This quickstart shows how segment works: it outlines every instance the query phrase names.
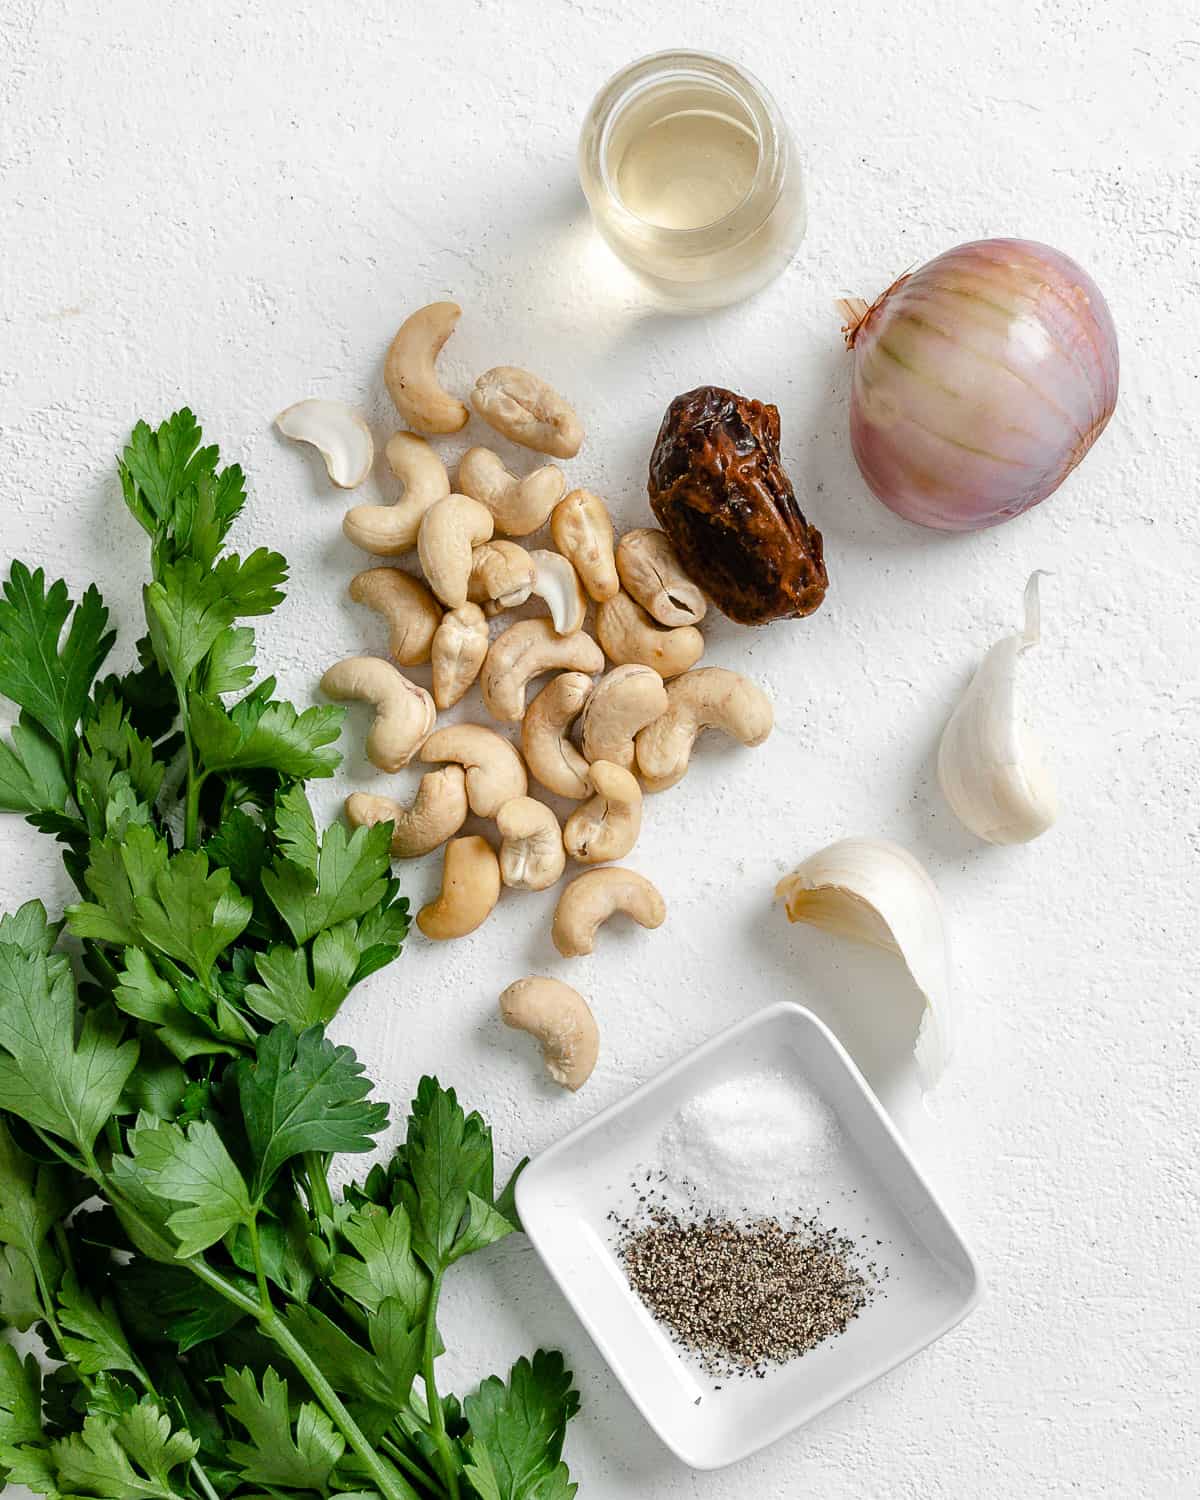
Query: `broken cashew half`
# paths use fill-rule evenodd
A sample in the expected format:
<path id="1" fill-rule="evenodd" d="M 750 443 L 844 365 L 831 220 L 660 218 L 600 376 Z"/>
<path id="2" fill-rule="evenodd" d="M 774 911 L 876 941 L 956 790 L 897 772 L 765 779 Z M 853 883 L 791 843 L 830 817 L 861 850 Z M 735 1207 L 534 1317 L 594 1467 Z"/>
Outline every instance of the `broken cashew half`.
<path id="1" fill-rule="evenodd" d="M 390 851 L 393 858 L 416 858 L 431 852 L 460 830 L 468 811 L 464 772 L 461 766 L 449 765 L 425 774 L 421 779 L 414 802 L 407 807 L 387 797 L 355 792 L 346 799 L 345 812 L 351 827 L 372 827 L 379 823 L 389 821 L 393 824 Z"/>
<path id="2" fill-rule="evenodd" d="M 549 619 L 518 620 L 492 642 L 481 674 L 480 683 L 485 704 L 493 717 L 503 722 L 517 722 L 524 716 L 527 684 L 535 677 L 553 669 L 569 669 L 590 673 L 599 672 L 604 665 L 601 649 L 591 637 L 581 632 L 566 636 L 557 636 Z"/>
<path id="3" fill-rule="evenodd" d="M 596 685 L 584 709 L 581 725 L 581 740 L 584 757 L 590 762 L 608 761 L 630 771 L 635 765 L 635 737 L 639 731 L 662 715 L 668 707 L 668 695 L 661 676 L 653 668 L 637 663 L 628 663 L 609 670 Z"/>
<path id="4" fill-rule="evenodd" d="M 352 489 L 360 485 L 370 471 L 374 456 L 374 446 L 370 431 L 362 415 L 342 401 L 311 398 L 294 404 L 276 416 L 275 424 L 280 433 L 289 438 L 312 444 L 320 452 L 330 479 L 339 488 Z"/>
<path id="5" fill-rule="evenodd" d="M 510 888 L 542 890 L 556 883 L 566 866 L 562 832 L 554 812 L 544 804 L 527 796 L 520 796 L 504 804 L 495 818 L 502 840 L 499 857 L 502 882 Z"/>
<path id="6" fill-rule="evenodd" d="M 591 1075 L 599 1054 L 599 1032 L 594 1016 L 582 995 L 564 983 L 551 977 L 529 976 L 508 986 L 499 998 L 500 1016 L 506 1026 L 528 1033 L 540 1044 L 546 1072 L 554 1082 L 571 1091 L 577 1091 Z"/>
<path id="7" fill-rule="evenodd" d="M 493 513 L 496 533 L 506 536 L 524 536 L 540 529 L 565 491 L 565 480 L 560 470 L 552 464 L 544 465 L 522 478 L 513 475 L 497 454 L 485 447 L 473 447 L 460 460 L 457 475 L 458 490 L 483 504 Z"/>
<path id="8" fill-rule="evenodd" d="M 522 747 L 529 769 L 537 780 L 551 792 L 568 799 L 581 800 L 589 793 L 588 762 L 568 737 L 571 725 L 583 709 L 592 690 L 592 680 L 581 672 L 568 672 L 557 676 L 534 697 L 523 718 L 521 733 Z"/>
<path id="9" fill-rule="evenodd" d="M 556 632 L 560 635 L 572 634 L 582 629 L 586 615 L 587 598 L 576 570 L 570 561 L 559 553 L 546 549 L 537 549 L 529 554 L 535 569 L 535 580 L 531 591 L 546 603 Z"/>
<path id="10" fill-rule="evenodd" d="M 517 607 L 528 601 L 536 580 L 535 565 L 529 553 L 515 542 L 496 539 L 475 548 L 468 585 L 468 599 L 475 603 L 495 606 L 497 611 Z"/>
<path id="11" fill-rule="evenodd" d="M 493 527 L 492 515 L 484 506 L 466 496 L 451 494 L 433 503 L 421 521 L 418 537 L 418 555 L 422 570 L 433 592 L 451 609 L 457 609 L 468 602 L 468 587 L 472 566 L 474 548 L 490 539 Z"/>
<path id="12" fill-rule="evenodd" d="M 471 401 L 477 413 L 491 426 L 514 443 L 557 458 L 568 459 L 576 456 L 583 441 L 582 425 L 573 409 L 547 382 L 518 367 L 497 366 L 478 377 L 471 394 Z"/>
<path id="13" fill-rule="evenodd" d="M 585 489 L 577 489 L 568 494 L 554 509 L 551 519 L 551 530 L 556 549 L 573 563 L 590 597 L 598 603 L 613 597 L 621 586 L 615 563 L 613 526 L 606 505 L 600 497 Z"/>
<path id="14" fill-rule="evenodd" d="M 654 668 L 662 678 L 669 679 L 689 670 L 703 655 L 704 639 L 694 626 L 664 627 L 657 624 L 643 608 L 627 594 L 622 591 L 598 606 L 596 617 L 596 634 L 607 656 L 617 664 L 640 663 Z"/>
<path id="15" fill-rule="evenodd" d="M 570 816 L 564 830 L 564 844 L 571 857 L 582 863 L 597 863 L 624 858 L 633 848 L 640 833 L 643 797 L 637 778 L 628 770 L 606 760 L 598 760 L 590 766 L 589 779 L 594 795 Z"/>
<path id="16" fill-rule="evenodd" d="M 476 604 L 468 603 L 459 608 L 448 611 L 441 620 L 433 639 L 431 649 L 433 694 L 436 706 L 440 709 L 451 707 L 463 697 L 477 678 L 488 650 L 489 636 L 487 621 L 482 610 Z"/>
<path id="17" fill-rule="evenodd" d="M 511 743 L 493 730 L 483 725 L 467 723 L 448 726 L 432 733 L 421 748 L 421 758 L 424 763 L 455 762 L 465 767 L 467 796 L 471 810 L 481 818 L 494 818 L 504 803 L 527 792 L 528 784 L 525 768 L 518 752 Z"/>
<path id="18" fill-rule="evenodd" d="M 431 303 L 410 315 L 395 334 L 385 359 L 384 380 L 395 406 L 403 418 L 418 432 L 432 435 L 453 433 L 462 429 L 469 419 L 469 410 L 463 402 L 445 391 L 438 379 L 435 367 L 437 356 L 453 332 L 462 310 L 452 301 Z"/>
<path id="19" fill-rule="evenodd" d="M 695 739 L 704 728 L 718 728 L 750 748 L 764 742 L 773 728 L 773 710 L 769 698 L 755 683 L 725 668 L 711 667 L 687 673 L 667 685 L 668 711 L 638 734 L 636 742 L 637 763 L 649 791 L 658 792 L 675 784 L 686 774 Z"/>
<path id="20" fill-rule="evenodd" d="M 423 581 L 393 567 L 380 566 L 359 572 L 351 581 L 348 591 L 350 598 L 383 616 L 389 626 L 389 648 L 392 659 L 400 666 L 416 666 L 430 661 L 431 648 L 443 614 L 441 605 Z"/>
<path id="21" fill-rule="evenodd" d="M 477 835 L 451 839 L 445 850 L 441 889 L 437 898 L 420 909 L 416 921 L 422 932 L 432 940 L 448 940 L 465 936 L 479 927 L 495 907 L 501 892 L 500 866 L 496 854 L 486 839 Z"/>
<path id="22" fill-rule="evenodd" d="M 648 930 L 659 927 L 666 918 L 665 903 L 656 888 L 643 876 L 627 869 L 609 866 L 581 874 L 569 883 L 560 897 L 553 921 L 552 938 L 559 953 L 565 957 L 580 956 L 592 953 L 597 930 L 614 912 L 622 911 Z"/>
<path id="23" fill-rule="evenodd" d="M 393 772 L 408 764 L 426 739 L 435 722 L 436 712 L 434 701 L 428 692 L 408 679 L 387 661 L 376 657 L 352 657 L 339 662 L 325 672 L 320 684 L 322 692 L 336 701 L 365 701 L 375 705 L 376 715 L 366 740 L 366 752 L 370 761 L 381 770 Z"/>
<path id="24" fill-rule="evenodd" d="M 616 566 L 624 589 L 659 623 L 666 626 L 696 625 L 703 619 L 707 610 L 707 601 L 702 591 L 686 574 L 671 542 L 665 532 L 652 528 L 639 528 L 622 535 L 616 550 Z"/>
<path id="25" fill-rule="evenodd" d="M 377 556 L 399 556 L 416 546 L 421 520 L 432 504 L 450 493 L 450 482 L 442 460 L 424 439 L 412 432 L 398 431 L 390 438 L 384 451 L 391 473 L 404 485 L 402 497 L 393 505 L 358 505 L 349 510 L 342 519 L 343 534 L 355 545 Z"/>

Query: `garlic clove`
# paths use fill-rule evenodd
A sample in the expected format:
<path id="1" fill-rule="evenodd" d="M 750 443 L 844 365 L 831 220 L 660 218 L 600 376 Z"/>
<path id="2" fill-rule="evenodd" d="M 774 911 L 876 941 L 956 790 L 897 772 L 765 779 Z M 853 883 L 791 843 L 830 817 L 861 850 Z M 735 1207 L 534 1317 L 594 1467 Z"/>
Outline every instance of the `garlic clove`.
<path id="1" fill-rule="evenodd" d="M 373 464 L 374 448 L 370 431 L 362 416 L 344 402 L 311 398 L 294 404 L 276 416 L 275 425 L 285 437 L 313 444 L 321 454 L 332 482 L 340 488 L 353 489 L 365 479 Z"/>
<path id="2" fill-rule="evenodd" d="M 915 1042 L 916 1060 L 926 1089 L 936 1086 L 951 1056 L 951 999 L 948 949 L 939 894 L 925 867 L 909 852 L 891 841 L 848 837 L 811 856 L 776 885 L 776 897 L 784 902 L 789 921 L 807 923 L 835 934 L 891 951 L 901 957 L 927 1004 Z"/>
<path id="3" fill-rule="evenodd" d="M 944 730 L 938 753 L 938 778 L 948 804 L 963 824 L 984 841 L 1000 845 L 1028 842 L 1046 831 L 1056 820 L 1058 809 L 1054 778 L 1044 762 L 1039 742 L 1022 721 L 1017 695 L 1017 664 L 1021 655 L 1040 640 L 1039 572 L 1032 573 L 1025 590 L 1025 622 L 1023 632 L 1001 640 L 989 650 Z"/>

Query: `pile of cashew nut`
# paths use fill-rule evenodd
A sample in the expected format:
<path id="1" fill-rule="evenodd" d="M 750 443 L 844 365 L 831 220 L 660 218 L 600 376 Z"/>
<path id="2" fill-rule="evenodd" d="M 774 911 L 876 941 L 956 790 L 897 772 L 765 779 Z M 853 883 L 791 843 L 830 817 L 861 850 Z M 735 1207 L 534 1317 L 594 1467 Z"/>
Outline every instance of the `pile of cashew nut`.
<path id="1" fill-rule="evenodd" d="M 588 488 L 571 489 L 553 461 L 516 476 L 489 447 L 471 447 L 459 460 L 453 489 L 445 463 L 426 438 L 461 431 L 471 409 L 441 385 L 435 363 L 461 314 L 456 304 L 442 301 L 417 310 L 397 331 L 385 361 L 385 384 L 408 429 L 394 432 L 383 452 L 403 491 L 394 504 L 355 504 L 343 517 L 343 532 L 356 546 L 382 560 L 416 555 L 421 575 L 379 562 L 352 578 L 348 594 L 386 622 L 389 656 L 354 656 L 329 667 L 320 682 L 328 698 L 372 706 L 366 756 L 382 771 L 395 772 L 416 761 L 427 766 L 411 804 L 359 791 L 346 799 L 346 818 L 356 827 L 390 823 L 392 857 L 410 860 L 445 846 L 441 890 L 415 919 L 424 936 L 441 941 L 467 936 L 487 919 L 505 890 L 546 890 L 562 879 L 569 859 L 586 868 L 566 883 L 553 914 L 552 940 L 564 959 L 592 953 L 600 928 L 617 912 L 652 930 L 665 921 L 664 898 L 646 877 L 617 864 L 633 852 L 642 826 L 644 794 L 664 791 L 683 779 L 700 732 L 715 728 L 751 747 L 763 743 L 773 727 L 772 703 L 755 683 L 722 667 L 699 667 L 707 599 L 684 572 L 665 533 L 643 527 L 616 538 L 606 503 Z M 540 1042 L 548 1075 L 565 1088 L 578 1089 L 592 1072 L 600 1045 L 596 1022 L 583 996 L 557 979 L 532 976 L 510 985 L 500 998 L 501 1018 Z M 469 398 L 475 413 L 509 441 L 554 459 L 573 458 L 583 443 L 583 428 L 569 404 L 540 378 L 512 366 L 498 366 L 478 378 Z M 353 489 L 368 475 L 375 451 L 361 415 L 339 402 L 310 400 L 289 408 L 276 421 L 283 434 L 316 445 L 336 486 Z M 493 724 L 458 722 L 437 727 L 438 713 L 459 703 L 476 683 Z M 548 802 L 530 794 L 530 778 L 552 797 L 578 804 L 563 821 Z M 461 833 L 469 814 L 494 826 L 495 837 Z M 502 615 L 532 603 L 546 612 L 505 623 Z M 400 670 L 429 665 L 432 692 Z M 523 545 L 545 526 L 553 546 Z M 554 673 L 527 703 L 531 683 Z"/>

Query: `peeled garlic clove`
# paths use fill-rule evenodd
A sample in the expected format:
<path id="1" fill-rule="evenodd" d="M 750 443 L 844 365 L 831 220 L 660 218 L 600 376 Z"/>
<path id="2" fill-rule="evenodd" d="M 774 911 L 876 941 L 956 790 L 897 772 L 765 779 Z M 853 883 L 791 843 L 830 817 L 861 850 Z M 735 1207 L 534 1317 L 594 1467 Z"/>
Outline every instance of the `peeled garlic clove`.
<path id="1" fill-rule="evenodd" d="M 906 850 L 891 841 L 849 837 L 813 855 L 777 884 L 776 897 L 784 902 L 789 921 L 807 923 L 844 937 L 877 946 L 900 956 L 927 1003 L 914 1046 L 924 1087 L 932 1088 L 942 1076 L 951 1056 L 949 958 L 940 899 L 935 885 L 922 864 Z"/>
<path id="2" fill-rule="evenodd" d="M 1021 720 L 1017 698 L 1016 667 L 1021 654 L 1039 641 L 1040 616 L 1037 573 L 1029 578 L 1025 592 L 1025 624 L 1022 633 L 1003 639 L 989 650 L 945 728 L 938 751 L 938 778 L 947 802 L 961 822 L 981 839 L 994 844 L 1026 843 L 1046 831 L 1057 818 L 1057 798 L 1053 778 L 1043 761 L 1038 742 Z"/>
<path id="3" fill-rule="evenodd" d="M 285 437 L 313 444 L 321 454 L 331 481 L 340 488 L 352 489 L 361 484 L 371 469 L 374 453 L 372 436 L 363 416 L 342 401 L 310 398 L 296 403 L 277 415 L 275 425 Z"/>

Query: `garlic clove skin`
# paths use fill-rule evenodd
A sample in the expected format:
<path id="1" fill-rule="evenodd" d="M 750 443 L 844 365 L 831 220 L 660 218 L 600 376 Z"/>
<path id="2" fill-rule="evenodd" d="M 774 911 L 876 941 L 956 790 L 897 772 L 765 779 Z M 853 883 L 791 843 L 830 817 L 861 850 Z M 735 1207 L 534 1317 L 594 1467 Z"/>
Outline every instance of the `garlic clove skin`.
<path id="1" fill-rule="evenodd" d="M 938 778 L 945 798 L 959 820 L 982 840 L 999 845 L 1028 842 L 1044 833 L 1057 820 L 1058 804 L 1054 778 L 1045 763 L 1038 740 L 1022 721 L 1017 694 L 1017 667 L 1020 656 L 1039 641 L 1040 629 L 1037 571 L 1029 578 L 1025 593 L 1025 626 L 1021 633 L 1001 640 L 989 650 L 945 728 L 938 751 Z"/>
<path id="2" fill-rule="evenodd" d="M 775 895 L 784 902 L 789 921 L 806 923 L 846 938 L 881 948 L 900 956 L 926 1002 L 914 1049 L 924 1088 L 932 1089 L 944 1073 L 952 1053 L 951 1002 L 948 947 L 940 898 L 930 874 L 910 852 L 890 841 L 848 837 L 809 857 L 777 884 Z"/>

